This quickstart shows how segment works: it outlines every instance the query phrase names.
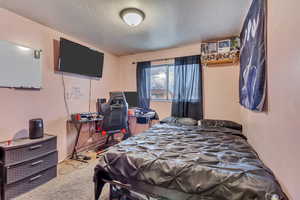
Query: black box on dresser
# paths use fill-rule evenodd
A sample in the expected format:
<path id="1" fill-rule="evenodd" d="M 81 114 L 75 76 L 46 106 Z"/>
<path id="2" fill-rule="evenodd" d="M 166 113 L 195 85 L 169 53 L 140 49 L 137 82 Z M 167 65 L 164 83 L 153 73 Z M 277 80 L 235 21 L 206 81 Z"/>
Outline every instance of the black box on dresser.
<path id="1" fill-rule="evenodd" d="M 0 158 L 1 196 L 1 200 L 6 200 L 11 199 L 17 196 L 27 192 L 49 181 L 57 176 L 57 167 L 58 159 L 57 144 L 57 140 L 56 136 L 49 135 L 45 134 L 43 138 L 36 139 L 32 140 L 28 139 L 21 139 L 13 141 L 10 145 L 6 142 L 0 143 Z"/>

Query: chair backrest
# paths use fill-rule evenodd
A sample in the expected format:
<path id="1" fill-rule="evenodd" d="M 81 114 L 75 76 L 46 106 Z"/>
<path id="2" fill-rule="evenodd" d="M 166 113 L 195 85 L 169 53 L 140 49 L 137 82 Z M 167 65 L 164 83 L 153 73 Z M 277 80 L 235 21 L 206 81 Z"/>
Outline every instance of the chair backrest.
<path id="1" fill-rule="evenodd" d="M 126 101 L 125 95 L 121 92 L 111 92 L 110 94 L 110 98 L 106 104 L 101 104 L 100 107 L 99 112 L 104 116 L 102 129 L 106 131 L 111 131 L 120 130 L 124 128 L 128 129 L 128 105 Z"/>

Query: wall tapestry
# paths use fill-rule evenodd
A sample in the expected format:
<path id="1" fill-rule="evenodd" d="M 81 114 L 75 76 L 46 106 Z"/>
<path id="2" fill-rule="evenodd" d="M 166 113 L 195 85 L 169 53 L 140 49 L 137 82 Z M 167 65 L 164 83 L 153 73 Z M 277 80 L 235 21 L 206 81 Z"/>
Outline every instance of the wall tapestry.
<path id="1" fill-rule="evenodd" d="M 267 43 L 266 34 L 266 17 L 267 19 L 266 4 L 267 4 L 266 0 L 253 0 L 252 4 L 250 8 L 247 16 L 244 23 L 240 38 L 241 38 L 240 73 L 240 104 L 245 107 L 251 110 L 262 112 L 264 108 L 266 93 L 266 41 Z"/>

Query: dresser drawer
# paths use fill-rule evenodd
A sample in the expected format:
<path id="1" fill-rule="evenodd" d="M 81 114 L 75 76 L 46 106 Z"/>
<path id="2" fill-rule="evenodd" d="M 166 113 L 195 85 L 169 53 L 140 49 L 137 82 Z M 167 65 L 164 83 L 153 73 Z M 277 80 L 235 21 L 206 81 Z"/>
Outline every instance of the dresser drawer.
<path id="1" fill-rule="evenodd" d="M 18 148 L 14 148 L 8 149 L 5 152 L 4 160 L 5 166 L 13 165 L 16 164 L 36 158 L 47 153 L 52 152 L 56 150 L 56 137 L 52 137 L 47 140 L 45 140 L 26 145 L 24 145 Z"/>
<path id="2" fill-rule="evenodd" d="M 30 176 L 39 172 L 55 166 L 56 164 L 57 166 L 58 159 L 58 155 L 57 151 L 51 153 L 41 157 L 16 165 L 10 166 L 5 168 L 6 172 L 6 179 L 5 183 L 8 184 L 15 182 L 16 182 Z"/>
<path id="3" fill-rule="evenodd" d="M 57 167 L 52 167 L 54 168 L 51 168 L 31 176 L 18 182 L 7 185 L 4 185 L 4 192 L 3 197 L 4 200 L 8 200 L 19 195 L 29 191 L 49 181 L 57 176 Z"/>

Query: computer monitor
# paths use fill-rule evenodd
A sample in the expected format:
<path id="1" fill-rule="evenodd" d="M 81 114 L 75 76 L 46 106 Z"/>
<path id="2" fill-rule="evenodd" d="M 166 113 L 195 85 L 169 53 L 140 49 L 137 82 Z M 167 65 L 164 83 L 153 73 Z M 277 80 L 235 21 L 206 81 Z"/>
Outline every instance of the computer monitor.
<path id="1" fill-rule="evenodd" d="M 125 91 L 124 94 L 129 107 L 130 108 L 138 107 L 138 96 L 137 92 L 133 91 Z"/>

